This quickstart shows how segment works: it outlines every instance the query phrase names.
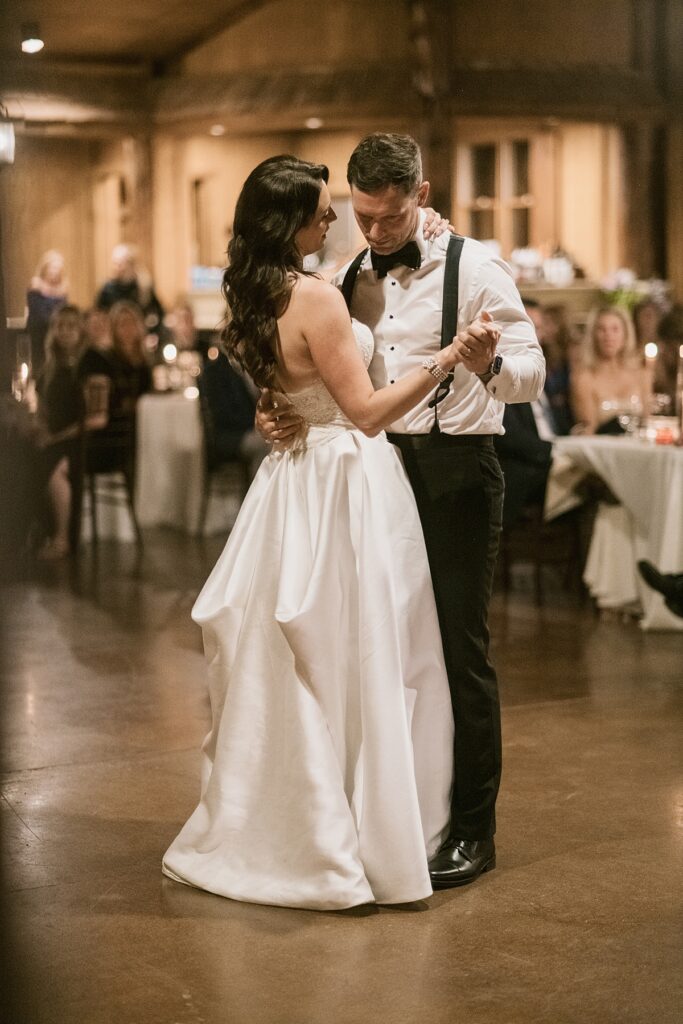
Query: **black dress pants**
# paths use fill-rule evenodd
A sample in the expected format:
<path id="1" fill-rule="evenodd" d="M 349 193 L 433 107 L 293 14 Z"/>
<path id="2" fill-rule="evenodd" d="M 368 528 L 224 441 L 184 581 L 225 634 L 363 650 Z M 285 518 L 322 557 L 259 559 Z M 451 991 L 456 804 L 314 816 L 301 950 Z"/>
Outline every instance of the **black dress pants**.
<path id="1" fill-rule="evenodd" d="M 501 776 L 500 709 L 496 673 L 489 659 L 488 612 L 501 527 L 504 489 L 503 478 L 490 435 L 450 435 L 435 433 L 428 435 L 389 435 L 389 439 L 399 447 L 415 496 L 425 538 L 440 625 L 455 722 L 455 763 L 450 832 L 451 838 L 475 840 L 491 837 L 495 831 L 495 803 Z"/>

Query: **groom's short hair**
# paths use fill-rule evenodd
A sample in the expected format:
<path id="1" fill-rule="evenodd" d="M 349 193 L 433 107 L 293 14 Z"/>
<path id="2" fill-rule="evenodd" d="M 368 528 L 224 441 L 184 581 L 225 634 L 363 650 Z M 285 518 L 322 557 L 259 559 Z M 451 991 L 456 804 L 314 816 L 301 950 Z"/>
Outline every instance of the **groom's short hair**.
<path id="1" fill-rule="evenodd" d="M 411 136 L 398 134 L 377 132 L 363 138 L 354 150 L 349 160 L 347 171 L 348 184 L 363 192 L 372 193 L 390 186 L 398 188 L 410 195 L 417 190 L 422 182 L 422 164 L 419 146 Z"/>

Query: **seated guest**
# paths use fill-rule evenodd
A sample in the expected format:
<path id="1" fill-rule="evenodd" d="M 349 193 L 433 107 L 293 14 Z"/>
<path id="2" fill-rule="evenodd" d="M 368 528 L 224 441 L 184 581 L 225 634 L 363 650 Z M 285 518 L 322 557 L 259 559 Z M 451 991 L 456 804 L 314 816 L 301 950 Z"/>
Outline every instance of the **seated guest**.
<path id="1" fill-rule="evenodd" d="M 134 304 L 139 308 L 143 316 L 146 332 L 159 336 L 162 332 L 164 310 L 155 293 L 149 273 L 137 265 L 134 249 L 128 245 L 122 244 L 115 247 L 112 254 L 112 276 L 101 288 L 96 301 L 97 307 L 106 311 L 111 310 L 116 303 L 124 301 Z"/>
<path id="2" fill-rule="evenodd" d="M 81 314 L 75 306 L 65 305 L 53 314 L 46 340 L 46 359 L 44 367 L 37 380 L 38 416 L 42 431 L 36 436 L 41 453 L 42 472 L 46 481 L 51 514 L 51 534 L 40 553 L 41 557 L 51 559 L 64 557 L 69 552 L 73 489 L 77 478 L 81 447 L 81 431 L 83 412 L 83 402 L 78 364 L 86 345 Z M 88 417 L 85 422 L 86 429 L 93 429 L 102 425 L 102 418 Z"/>
<path id="3" fill-rule="evenodd" d="M 79 375 L 93 395 L 98 386 L 103 389 L 105 398 L 103 405 L 106 411 L 106 427 L 92 433 L 88 446 L 88 470 L 96 472 L 106 472 L 119 469 L 132 472 L 134 453 L 135 415 L 138 398 L 151 389 L 151 371 L 144 354 L 145 325 L 139 308 L 132 303 L 122 301 L 113 306 L 110 313 L 112 348 L 106 352 L 90 347 L 84 354 L 79 365 Z"/>
<path id="4" fill-rule="evenodd" d="M 582 344 L 579 336 L 570 323 L 567 307 L 562 304 L 544 306 L 542 310 L 544 342 L 552 360 L 557 356 L 568 363 L 570 370 L 582 361 Z"/>
<path id="5" fill-rule="evenodd" d="M 205 426 L 207 453 L 210 467 L 217 466 L 224 462 L 238 459 L 248 464 L 252 479 L 269 448 L 254 429 L 256 398 L 254 392 L 245 378 L 230 362 L 224 353 L 220 352 L 215 359 L 208 358 L 199 380 L 199 387 Z"/>
<path id="6" fill-rule="evenodd" d="M 674 413 L 676 406 L 676 397 L 677 379 L 680 360 L 680 351 L 683 344 L 683 305 L 677 304 L 672 307 L 669 313 L 664 316 L 659 324 L 657 345 L 658 352 L 655 370 L 654 391 L 658 394 L 666 394 L 670 400 L 670 412 Z"/>
<path id="7" fill-rule="evenodd" d="M 94 307 L 85 312 L 84 318 L 84 328 L 88 347 L 100 351 L 108 351 L 112 347 L 110 319 L 108 313 L 102 309 Z"/>
<path id="8" fill-rule="evenodd" d="M 572 334 L 568 324 L 565 310 L 563 306 L 542 307 L 540 303 L 533 299 L 523 299 L 525 310 L 532 322 L 546 359 L 546 374 L 544 393 L 547 404 L 545 414 L 549 418 L 555 434 L 568 434 L 573 424 L 569 398 L 569 383 L 570 375 L 569 352 L 574 343 Z"/>
<path id="9" fill-rule="evenodd" d="M 552 442 L 555 435 L 541 403 L 506 404 L 503 419 L 504 434 L 494 436 L 494 442 L 505 480 L 505 492 L 503 510 L 503 526 L 509 527 L 519 520 L 525 507 L 533 504 L 543 505 L 548 477 L 552 462 Z"/>
<path id="10" fill-rule="evenodd" d="M 44 346 L 52 314 L 67 301 L 68 284 L 65 274 L 65 265 L 63 256 L 57 250 L 49 250 L 41 256 L 27 294 L 27 330 L 31 338 L 33 370 L 38 372 L 44 363 Z"/>
<path id="11" fill-rule="evenodd" d="M 632 316 L 636 337 L 636 348 L 638 353 L 642 358 L 646 344 L 658 342 L 658 327 L 662 314 L 659 306 L 652 298 L 644 298 L 632 309 Z"/>
<path id="12" fill-rule="evenodd" d="M 220 343 L 220 335 L 218 329 L 210 330 L 197 328 L 195 321 L 194 309 L 187 299 L 178 299 L 171 312 L 166 318 L 165 325 L 171 332 L 173 342 L 179 351 L 194 350 L 202 353 L 206 357 L 209 348 Z"/>
<path id="13" fill-rule="evenodd" d="M 178 300 L 166 319 L 166 325 L 169 329 L 174 343 L 179 351 L 198 349 L 198 333 L 194 321 L 194 312 L 189 302 Z"/>
<path id="14" fill-rule="evenodd" d="M 631 319 L 625 311 L 617 307 L 604 307 L 594 312 L 587 327 L 584 342 L 582 367 L 572 372 L 571 397 L 574 417 L 581 431 L 587 433 L 621 433 L 617 418 L 620 411 L 636 414 L 648 413 L 652 388 L 651 373 L 641 366 L 635 350 L 635 336 Z"/>

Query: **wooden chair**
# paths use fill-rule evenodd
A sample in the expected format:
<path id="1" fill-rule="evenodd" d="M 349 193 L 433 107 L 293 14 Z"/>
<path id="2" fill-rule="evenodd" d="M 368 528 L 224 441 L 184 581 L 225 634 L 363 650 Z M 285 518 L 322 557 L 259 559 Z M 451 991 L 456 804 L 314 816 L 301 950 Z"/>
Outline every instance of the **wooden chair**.
<path id="1" fill-rule="evenodd" d="M 133 469 L 134 447 L 132 452 L 126 451 L 119 466 L 103 469 L 93 468 L 88 462 L 86 457 L 83 476 L 84 480 L 83 494 L 87 491 L 89 498 L 90 521 L 92 542 L 96 546 L 98 542 L 97 510 L 99 502 L 120 508 L 122 497 L 129 514 L 138 546 L 142 548 L 144 544 L 141 529 L 136 515 L 134 503 L 134 473 Z M 98 480 L 107 477 L 108 486 L 98 486 Z"/>
<path id="2" fill-rule="evenodd" d="M 78 479 L 74 486 L 74 521 L 72 525 L 72 535 L 77 545 L 80 538 L 84 494 L 88 492 L 92 543 L 97 546 L 99 537 L 98 533 L 97 510 L 99 502 L 119 507 L 124 502 L 129 514 L 138 547 L 143 548 L 143 539 L 134 504 L 135 426 L 133 417 L 106 422 L 108 404 L 109 386 L 107 379 L 94 376 L 88 380 L 84 395 L 84 408 L 81 435 L 82 442 Z M 104 429 L 94 430 L 86 428 L 86 421 L 99 416 L 103 417 Z M 98 487 L 98 479 L 107 476 L 112 487 Z"/>
<path id="3" fill-rule="evenodd" d="M 200 389 L 200 407 L 203 435 L 204 483 L 198 528 L 199 536 L 203 535 L 210 500 L 213 495 L 231 496 L 238 489 L 241 503 L 248 490 L 251 482 L 248 462 L 237 457 L 230 459 L 221 458 L 215 447 L 213 418 L 206 398 Z"/>
<path id="4" fill-rule="evenodd" d="M 574 582 L 582 601 L 586 595 L 582 577 L 586 554 L 586 524 L 589 513 L 582 505 L 549 522 L 544 521 L 542 504 L 525 507 L 520 519 L 512 525 L 503 529 L 499 554 L 499 564 L 503 592 L 508 595 L 512 587 L 512 564 L 517 563 L 532 564 L 533 570 L 535 603 L 539 608 L 544 602 L 543 571 L 546 566 L 564 567 L 564 583 L 566 589 Z"/>

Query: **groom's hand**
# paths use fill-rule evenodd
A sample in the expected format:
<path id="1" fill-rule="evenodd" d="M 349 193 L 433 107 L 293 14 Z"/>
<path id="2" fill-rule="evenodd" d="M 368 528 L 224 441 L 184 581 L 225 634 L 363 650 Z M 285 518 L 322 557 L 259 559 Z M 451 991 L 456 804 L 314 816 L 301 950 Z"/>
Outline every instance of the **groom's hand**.
<path id="1" fill-rule="evenodd" d="M 453 347 L 463 365 L 471 372 L 475 374 L 485 374 L 494 358 L 498 342 L 500 338 L 500 329 L 494 322 L 490 314 L 484 310 L 480 318 L 474 321 L 465 329 L 457 334 L 453 342 Z"/>
<path id="2" fill-rule="evenodd" d="M 255 429 L 265 441 L 271 444 L 286 448 L 291 444 L 303 426 L 304 421 L 295 411 L 291 403 L 280 393 L 275 394 L 268 389 L 264 389 L 257 404 L 255 418 Z"/>

